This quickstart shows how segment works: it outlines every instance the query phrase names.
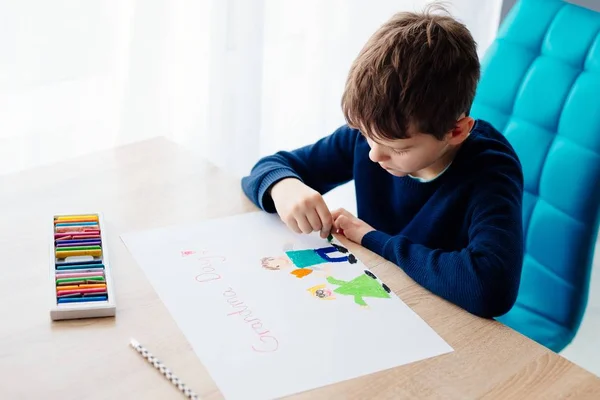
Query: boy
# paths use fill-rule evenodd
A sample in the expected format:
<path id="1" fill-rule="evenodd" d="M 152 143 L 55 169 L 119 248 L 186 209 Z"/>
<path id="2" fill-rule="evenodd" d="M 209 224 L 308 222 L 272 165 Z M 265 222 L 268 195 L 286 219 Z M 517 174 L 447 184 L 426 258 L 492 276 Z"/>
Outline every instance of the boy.
<path id="1" fill-rule="evenodd" d="M 241 182 L 245 193 L 258 206 L 270 213 L 277 212 L 288 227 L 299 233 L 319 231 L 324 238 L 333 230 L 393 262 L 425 288 L 478 316 L 492 318 L 506 313 L 514 305 L 519 287 L 523 252 L 522 208 L 523 178 L 519 159 L 506 139 L 487 122 L 468 117 L 480 74 L 480 66 L 474 40 L 466 27 L 450 17 L 427 12 L 421 13 L 400 13 L 394 16 L 372 36 L 351 67 L 342 99 L 342 107 L 347 123 L 325 138 L 291 152 L 283 151 L 261 159 Z M 342 209 L 330 212 L 321 195 L 351 179 L 355 180 L 358 217 Z"/>

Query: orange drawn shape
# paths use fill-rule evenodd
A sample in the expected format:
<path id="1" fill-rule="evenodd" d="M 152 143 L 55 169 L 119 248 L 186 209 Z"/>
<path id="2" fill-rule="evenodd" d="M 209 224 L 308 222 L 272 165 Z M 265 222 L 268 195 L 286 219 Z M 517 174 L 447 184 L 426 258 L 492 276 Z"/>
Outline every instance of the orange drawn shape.
<path id="1" fill-rule="evenodd" d="M 298 278 L 301 278 L 310 274 L 311 272 L 312 274 L 312 270 L 303 268 L 304 269 L 296 269 L 290 273 L 294 275 Z"/>

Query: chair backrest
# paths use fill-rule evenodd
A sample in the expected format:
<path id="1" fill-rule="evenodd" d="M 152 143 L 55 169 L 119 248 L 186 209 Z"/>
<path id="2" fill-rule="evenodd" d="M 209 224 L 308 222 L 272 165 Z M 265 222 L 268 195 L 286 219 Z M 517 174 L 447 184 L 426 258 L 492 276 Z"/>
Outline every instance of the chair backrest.
<path id="1" fill-rule="evenodd" d="M 498 320 L 555 351 L 560 351 L 571 341 L 578 329 L 587 304 L 589 280 L 598 228 L 600 204 L 600 13 L 558 0 L 522 0 L 517 2 L 501 26 L 496 39 L 482 59 L 482 76 L 472 111 L 472 117 L 487 120 L 506 136 L 521 158 L 525 180 L 525 192 L 523 202 L 523 217 L 525 240 L 525 254 L 520 291 L 514 308 Z"/>

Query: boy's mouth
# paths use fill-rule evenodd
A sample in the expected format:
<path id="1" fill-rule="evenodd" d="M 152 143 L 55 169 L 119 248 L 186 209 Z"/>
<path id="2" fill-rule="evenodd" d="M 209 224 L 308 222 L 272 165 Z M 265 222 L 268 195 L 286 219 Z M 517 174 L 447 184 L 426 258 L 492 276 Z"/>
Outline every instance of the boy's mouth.
<path id="1" fill-rule="evenodd" d="M 393 173 L 391 172 L 399 173 L 397 172 L 401 172 L 396 169 L 379 164 L 381 165 L 379 166 L 388 172 Z"/>

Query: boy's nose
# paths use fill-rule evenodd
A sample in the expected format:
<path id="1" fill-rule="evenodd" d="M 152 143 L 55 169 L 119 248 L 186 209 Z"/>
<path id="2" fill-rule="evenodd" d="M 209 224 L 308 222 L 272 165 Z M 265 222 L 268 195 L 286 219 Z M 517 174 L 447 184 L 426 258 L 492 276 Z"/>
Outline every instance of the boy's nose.
<path id="1" fill-rule="evenodd" d="M 380 162 L 385 160 L 388 158 L 385 154 L 380 147 L 381 146 L 374 145 L 369 152 L 369 158 L 374 162 Z"/>

